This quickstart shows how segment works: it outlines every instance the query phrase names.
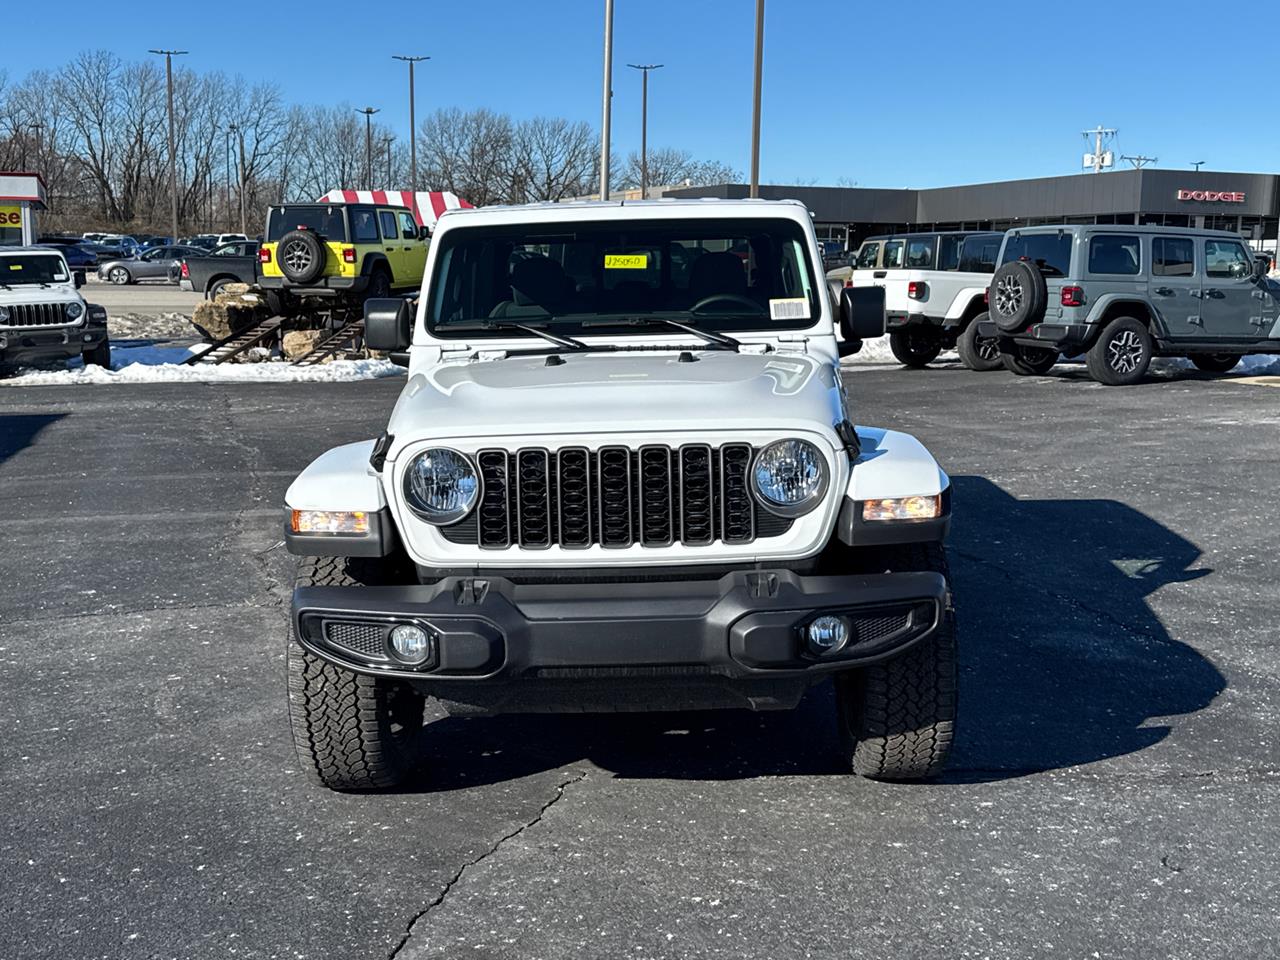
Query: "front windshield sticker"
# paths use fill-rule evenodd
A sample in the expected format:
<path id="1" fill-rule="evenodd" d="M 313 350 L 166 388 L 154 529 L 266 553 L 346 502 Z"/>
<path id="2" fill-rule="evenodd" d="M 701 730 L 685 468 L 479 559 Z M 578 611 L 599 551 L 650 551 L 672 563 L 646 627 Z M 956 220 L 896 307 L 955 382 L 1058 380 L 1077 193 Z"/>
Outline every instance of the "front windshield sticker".
<path id="1" fill-rule="evenodd" d="M 769 311 L 771 320 L 784 320 L 805 319 L 808 315 L 808 301 L 804 298 L 778 298 L 769 300 Z"/>
<path id="2" fill-rule="evenodd" d="M 644 270 L 648 268 L 648 254 L 607 254 L 604 258 L 604 269 L 633 269 Z"/>
<path id="3" fill-rule="evenodd" d="M 13 271 L 20 271 L 23 269 L 23 265 L 19 263 L 9 265 L 9 269 Z"/>

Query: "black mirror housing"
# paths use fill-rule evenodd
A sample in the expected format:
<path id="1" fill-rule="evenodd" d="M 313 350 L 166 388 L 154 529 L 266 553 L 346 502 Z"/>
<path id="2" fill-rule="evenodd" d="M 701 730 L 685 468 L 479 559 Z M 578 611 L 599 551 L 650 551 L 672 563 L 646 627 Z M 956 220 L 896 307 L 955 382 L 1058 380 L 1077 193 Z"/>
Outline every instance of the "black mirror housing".
<path id="1" fill-rule="evenodd" d="M 429 227 L 423 225 L 419 227 L 418 235 L 418 239 L 425 241 L 429 240 L 430 236 L 430 231 Z"/>
<path id="2" fill-rule="evenodd" d="M 75 271 L 73 274 L 74 286 L 78 289 L 84 286 L 85 280 L 85 275 L 84 271 Z"/>
<path id="3" fill-rule="evenodd" d="M 839 311 L 840 339 L 847 341 L 860 341 L 883 336 L 886 330 L 885 305 L 885 292 L 883 287 L 872 286 L 868 287 L 845 287 L 841 289 Z"/>
<path id="4" fill-rule="evenodd" d="M 371 349 L 389 352 L 407 351 L 411 343 L 414 312 L 410 301 L 402 298 L 369 299 L 364 304 L 365 344 Z"/>

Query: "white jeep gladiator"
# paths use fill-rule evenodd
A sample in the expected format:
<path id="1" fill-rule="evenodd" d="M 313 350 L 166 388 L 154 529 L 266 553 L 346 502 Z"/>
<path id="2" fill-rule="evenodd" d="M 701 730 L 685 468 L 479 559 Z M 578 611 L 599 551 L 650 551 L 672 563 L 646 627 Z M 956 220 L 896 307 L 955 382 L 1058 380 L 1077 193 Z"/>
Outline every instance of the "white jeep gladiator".
<path id="1" fill-rule="evenodd" d="M 943 540 L 950 522 L 950 480 L 924 447 L 910 435 L 851 423 L 838 360 L 885 330 L 882 292 L 843 290 L 836 310 L 826 294 L 810 214 L 795 201 L 665 201 L 567 204 L 450 211 L 439 220 L 418 300 L 369 300 L 365 340 L 408 367 L 408 379 L 381 437 L 330 449 L 305 469 L 286 492 L 285 542 L 300 559 L 288 644 L 289 712 L 300 761 L 322 784 L 345 791 L 402 783 L 419 763 L 427 697 L 454 714 L 794 707 L 811 685 L 833 678 L 843 761 L 850 771 L 890 780 L 935 775 L 947 758 L 956 708 L 956 640 Z"/>

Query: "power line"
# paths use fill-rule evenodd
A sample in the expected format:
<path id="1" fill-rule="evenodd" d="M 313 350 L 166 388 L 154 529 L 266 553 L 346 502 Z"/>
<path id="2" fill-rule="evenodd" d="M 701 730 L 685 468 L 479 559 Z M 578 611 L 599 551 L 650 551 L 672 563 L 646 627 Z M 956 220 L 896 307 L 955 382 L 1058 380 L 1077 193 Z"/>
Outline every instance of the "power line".
<path id="1" fill-rule="evenodd" d="M 1093 151 L 1084 155 L 1084 168 L 1092 167 L 1094 173 L 1099 173 L 1104 169 L 1113 166 L 1112 151 L 1103 151 L 1104 145 L 1117 135 L 1118 131 L 1113 128 L 1104 128 L 1100 125 L 1094 129 L 1081 132 L 1087 142 L 1090 137 L 1094 137 L 1094 147 Z"/>
<path id="2" fill-rule="evenodd" d="M 1158 158 L 1140 155 L 1134 156 L 1122 155 L 1120 159 L 1131 163 L 1135 169 L 1140 169 L 1146 165 L 1158 162 Z"/>

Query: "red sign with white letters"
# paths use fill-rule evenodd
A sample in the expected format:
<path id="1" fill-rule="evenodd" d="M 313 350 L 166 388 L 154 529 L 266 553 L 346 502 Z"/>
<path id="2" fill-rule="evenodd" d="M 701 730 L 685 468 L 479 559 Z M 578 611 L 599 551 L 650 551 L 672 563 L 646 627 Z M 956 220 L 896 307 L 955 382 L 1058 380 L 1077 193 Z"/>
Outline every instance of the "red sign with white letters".
<path id="1" fill-rule="evenodd" d="M 1179 201 L 1225 202 L 1236 203 L 1244 203 L 1246 195 L 1242 192 L 1234 192 L 1202 190 L 1179 189 L 1176 195 Z"/>

